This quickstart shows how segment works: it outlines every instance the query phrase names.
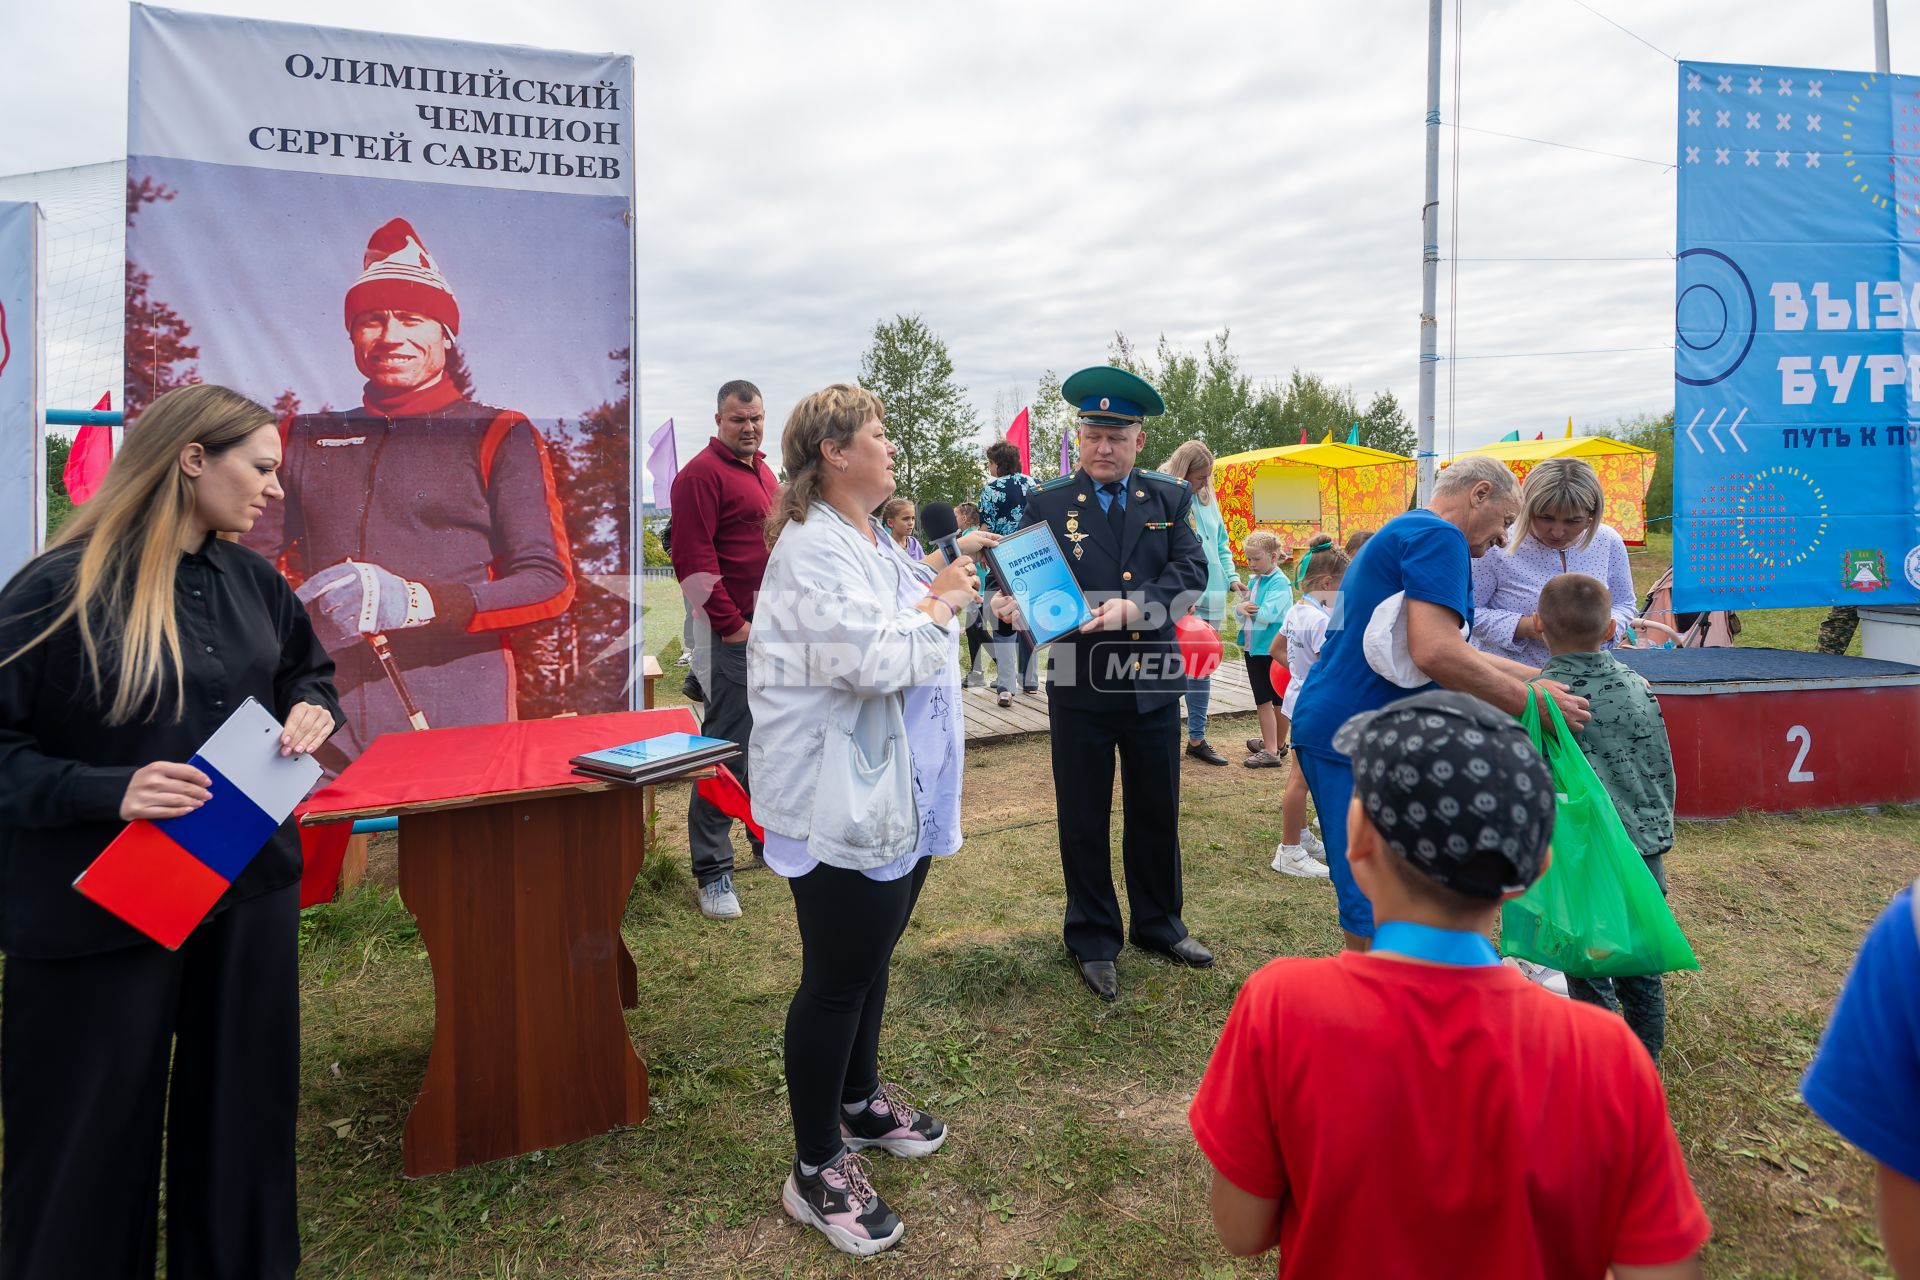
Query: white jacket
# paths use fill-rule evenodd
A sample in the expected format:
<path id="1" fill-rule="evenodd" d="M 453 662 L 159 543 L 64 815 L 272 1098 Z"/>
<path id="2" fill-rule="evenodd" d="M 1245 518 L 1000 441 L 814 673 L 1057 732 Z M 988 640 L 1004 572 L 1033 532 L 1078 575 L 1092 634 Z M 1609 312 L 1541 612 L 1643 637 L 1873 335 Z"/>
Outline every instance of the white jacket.
<path id="1" fill-rule="evenodd" d="M 935 678 L 955 653 L 955 628 L 901 602 L 910 582 L 929 583 L 934 572 L 900 553 L 875 520 L 870 522 L 878 547 L 831 506 L 816 501 L 804 522 L 788 522 L 772 550 L 756 601 L 748 644 L 748 695 L 753 724 L 749 761 L 753 815 L 767 829 L 808 841 L 808 854 L 828 865 L 860 871 L 882 867 L 915 848 L 919 830 L 903 714 L 906 689 Z"/>

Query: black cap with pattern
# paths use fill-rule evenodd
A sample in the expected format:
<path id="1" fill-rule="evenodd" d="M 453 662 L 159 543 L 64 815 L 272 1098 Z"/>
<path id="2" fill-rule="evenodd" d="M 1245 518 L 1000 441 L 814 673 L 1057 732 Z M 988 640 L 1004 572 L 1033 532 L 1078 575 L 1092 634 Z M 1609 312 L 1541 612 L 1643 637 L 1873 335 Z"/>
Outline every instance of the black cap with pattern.
<path id="1" fill-rule="evenodd" d="M 1386 844 L 1426 876 L 1466 896 L 1493 901 L 1528 888 L 1543 871 L 1555 817 L 1555 791 L 1548 768 L 1518 723 L 1486 702 L 1467 694 L 1433 689 L 1349 718 L 1334 735 L 1333 746 L 1353 759 L 1354 793 Z"/>

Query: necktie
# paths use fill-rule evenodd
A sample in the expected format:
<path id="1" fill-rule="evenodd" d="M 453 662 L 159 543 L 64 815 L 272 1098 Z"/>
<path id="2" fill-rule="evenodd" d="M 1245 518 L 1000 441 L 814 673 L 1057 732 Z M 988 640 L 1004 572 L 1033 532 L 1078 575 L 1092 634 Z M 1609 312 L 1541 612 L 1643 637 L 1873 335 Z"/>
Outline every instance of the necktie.
<path id="1" fill-rule="evenodd" d="M 1109 499 L 1106 510 L 1107 519 L 1117 541 L 1122 537 L 1125 511 L 1124 505 L 1125 485 L 1119 482 L 1108 482 L 1100 486 Z"/>

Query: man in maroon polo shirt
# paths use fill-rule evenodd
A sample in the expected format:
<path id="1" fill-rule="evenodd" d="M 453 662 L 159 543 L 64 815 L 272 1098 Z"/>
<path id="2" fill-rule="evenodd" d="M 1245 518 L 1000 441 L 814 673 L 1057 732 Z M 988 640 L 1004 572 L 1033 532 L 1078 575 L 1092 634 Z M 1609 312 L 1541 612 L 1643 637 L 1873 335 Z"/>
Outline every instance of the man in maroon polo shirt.
<path id="1" fill-rule="evenodd" d="M 718 390 L 715 438 L 677 474 L 671 489 L 673 567 L 690 607 L 694 651 L 693 668 L 705 691 L 703 734 L 739 743 L 744 754 L 729 766 L 750 789 L 745 753 L 752 729 L 746 686 L 746 648 L 755 601 L 768 559 L 764 524 L 779 484 L 759 448 L 764 435 L 765 415 L 761 394 L 752 383 L 736 379 Z M 742 911 L 733 887 L 732 820 L 695 792 L 690 798 L 688 820 L 692 864 L 702 913 L 716 919 L 739 917 Z"/>

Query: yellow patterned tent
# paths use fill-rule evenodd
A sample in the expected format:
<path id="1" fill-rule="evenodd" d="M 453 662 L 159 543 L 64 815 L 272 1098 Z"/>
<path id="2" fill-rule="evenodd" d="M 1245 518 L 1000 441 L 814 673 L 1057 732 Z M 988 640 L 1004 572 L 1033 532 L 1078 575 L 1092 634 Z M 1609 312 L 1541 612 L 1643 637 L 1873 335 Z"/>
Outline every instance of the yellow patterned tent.
<path id="1" fill-rule="evenodd" d="M 1645 496 L 1652 481 L 1657 458 L 1652 450 L 1604 437 L 1588 436 L 1537 440 L 1497 442 L 1462 452 L 1492 456 L 1504 462 L 1521 481 L 1537 462 L 1556 457 L 1579 457 L 1594 466 L 1605 495 L 1604 523 L 1614 528 L 1629 545 L 1644 545 L 1646 536 Z"/>
<path id="2" fill-rule="evenodd" d="M 1341 542 L 1353 532 L 1376 530 L 1409 507 L 1416 484 L 1414 461 L 1401 455 L 1360 446 L 1327 441 L 1279 447 L 1220 457 L 1215 462 L 1214 488 L 1236 560 L 1244 562 L 1243 540 L 1250 531 L 1263 528 L 1275 532 L 1288 550 L 1305 544 L 1312 532 L 1322 529 Z"/>

